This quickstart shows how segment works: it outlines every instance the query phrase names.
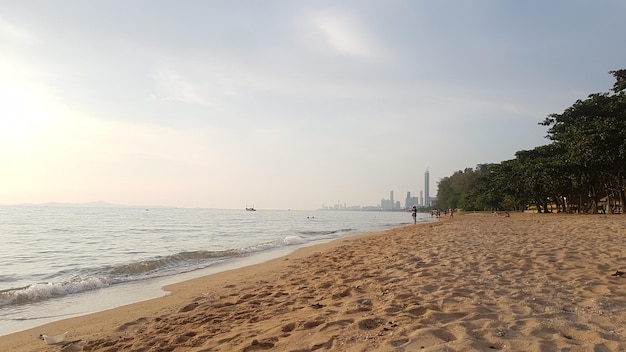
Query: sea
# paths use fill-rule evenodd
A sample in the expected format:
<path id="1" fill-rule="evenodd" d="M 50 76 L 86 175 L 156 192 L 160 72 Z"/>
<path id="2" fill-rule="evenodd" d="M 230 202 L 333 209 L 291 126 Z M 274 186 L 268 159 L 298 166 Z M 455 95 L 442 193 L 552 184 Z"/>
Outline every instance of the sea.
<path id="1" fill-rule="evenodd" d="M 226 270 L 256 264 L 288 254 L 298 248 L 337 239 L 411 224 L 413 220 L 409 212 L 268 210 L 257 211 L 177 208 L 49 206 L 0 206 L 0 336 L 63 319 L 87 314 L 166 295 L 164 286 Z M 417 222 L 433 221 L 429 214 L 418 214 Z"/>

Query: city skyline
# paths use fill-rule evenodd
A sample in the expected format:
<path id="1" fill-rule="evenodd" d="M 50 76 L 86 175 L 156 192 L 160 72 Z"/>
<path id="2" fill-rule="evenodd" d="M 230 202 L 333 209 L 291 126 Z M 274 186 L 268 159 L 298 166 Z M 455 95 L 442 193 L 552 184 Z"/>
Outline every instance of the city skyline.
<path id="1" fill-rule="evenodd" d="M 432 206 L 437 197 L 430 197 L 430 175 L 429 168 L 426 168 L 423 179 L 424 189 L 419 191 L 421 196 L 417 197 L 411 197 L 411 191 L 407 191 L 403 208 L 401 201 L 394 198 L 394 190 L 389 191 L 389 200 L 383 197 L 380 201 L 378 205 L 350 205 L 346 202 L 337 201 L 337 203 L 331 206 L 322 205 L 321 209 L 350 210 L 357 210 L 362 208 L 366 208 L 371 210 L 378 208 L 384 210 L 393 210 L 408 209 L 415 205 L 421 207 L 428 207 Z"/>
<path id="2" fill-rule="evenodd" d="M 403 208 L 401 201 L 394 198 L 394 190 L 389 191 L 389 199 L 382 198 L 377 205 L 372 205 L 350 204 L 346 201 L 342 201 L 338 200 L 337 203 L 330 205 L 323 204 L 319 209 L 326 210 L 375 210 L 379 209 L 386 210 L 393 210 L 408 209 L 414 205 L 421 207 L 430 207 L 436 199 L 436 197 L 426 197 L 429 193 L 430 186 L 429 169 L 427 168 L 424 174 L 424 189 L 419 191 L 420 197 L 411 197 L 411 191 L 407 191 L 405 199 L 405 204 Z M 0 206 L 71 206 L 100 207 L 177 207 L 165 204 L 126 204 L 110 202 L 107 200 L 93 200 L 85 202 L 79 203 L 53 201 L 38 203 L 4 203 L 0 202 Z M 279 210 L 278 208 L 263 208 L 266 209 L 274 209 Z M 238 208 L 222 208 L 225 209 L 239 209 Z M 430 198 L 430 202 L 426 201 Z"/>

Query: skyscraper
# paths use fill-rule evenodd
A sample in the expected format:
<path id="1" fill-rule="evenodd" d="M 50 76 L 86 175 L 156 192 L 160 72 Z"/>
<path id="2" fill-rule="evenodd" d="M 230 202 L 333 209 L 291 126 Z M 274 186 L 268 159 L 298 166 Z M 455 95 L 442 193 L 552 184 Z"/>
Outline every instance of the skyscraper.
<path id="1" fill-rule="evenodd" d="M 424 177 L 425 181 L 424 190 L 424 205 L 426 206 L 430 206 L 429 186 L 429 173 L 428 169 L 426 169 Z"/>

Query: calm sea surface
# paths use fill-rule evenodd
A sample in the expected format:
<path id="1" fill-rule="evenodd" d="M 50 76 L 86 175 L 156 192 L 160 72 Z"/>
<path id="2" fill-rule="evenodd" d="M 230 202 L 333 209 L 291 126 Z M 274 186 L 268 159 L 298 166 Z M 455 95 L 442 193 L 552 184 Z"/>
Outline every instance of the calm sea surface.
<path id="1" fill-rule="evenodd" d="M 64 318 L 93 312 L 164 295 L 163 285 L 230 268 L 234 265 L 250 265 L 287 253 L 299 247 L 337 238 L 386 229 L 412 223 L 410 213 L 400 212 L 276 211 L 263 211 L 162 208 L 112 208 L 20 206 L 0 206 L 0 335 L 21 330 Z M 418 221 L 431 221 L 430 216 L 418 213 Z"/>

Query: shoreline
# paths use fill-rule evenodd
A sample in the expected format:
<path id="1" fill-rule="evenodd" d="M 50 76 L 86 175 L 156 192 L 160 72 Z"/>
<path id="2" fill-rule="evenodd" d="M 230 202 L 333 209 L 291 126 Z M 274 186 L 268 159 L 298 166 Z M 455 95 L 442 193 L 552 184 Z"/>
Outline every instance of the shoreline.
<path id="1" fill-rule="evenodd" d="M 22 241 L 9 227 L 5 255 L 0 261 L 7 267 L 0 292 L 0 336 L 9 334 L 64 318 L 87 314 L 165 295 L 161 286 L 195 277 L 208 275 L 235 266 L 248 265 L 249 258 L 263 258 L 284 256 L 283 248 L 290 250 L 316 243 L 409 224 L 410 217 L 405 213 L 328 212 L 308 218 L 309 211 L 264 211 L 243 215 L 241 211 L 194 209 L 174 209 L 147 213 L 142 209 L 120 210 L 92 211 L 84 208 L 70 209 L 52 209 L 48 212 L 29 210 L 36 216 L 24 223 L 24 231 L 38 234 Z M 64 241 L 58 241 L 54 229 L 39 229 L 39 217 L 66 222 L 67 228 L 62 235 L 73 239 L 72 250 L 68 251 Z M 15 206 L 7 209 L 10 218 L 19 219 L 25 212 Z M 37 252 L 40 245 L 49 241 L 51 245 L 43 254 Z M 148 219 L 158 219 L 158 225 L 149 225 Z M 172 221 L 182 221 L 181 226 L 168 224 Z M 426 214 L 420 214 L 420 220 L 428 220 Z M 176 236 L 176 243 L 170 243 L 170 236 Z M 121 215 L 129 221 L 117 221 Z M 89 227 L 89 235 L 85 235 L 84 227 Z M 222 228 L 219 223 L 230 224 Z M 145 245 L 146 240 L 151 241 L 150 246 Z"/>
<path id="2" fill-rule="evenodd" d="M 65 344 L 47 345 L 39 338 L 40 334 L 46 334 L 51 336 L 68 331 L 73 333 L 67 335 L 66 341 L 71 341 L 73 336 L 83 333 L 90 334 L 95 331 L 118 330 L 117 324 L 125 320 L 132 320 L 139 319 L 148 312 L 158 315 L 162 314 L 161 309 L 168 312 L 171 307 L 203 294 L 197 287 L 205 285 L 212 286 L 220 284 L 229 286 L 231 281 L 237 282 L 246 278 L 255 277 L 257 272 L 271 271 L 281 267 L 283 261 L 295 260 L 309 256 L 319 251 L 333 248 L 346 241 L 365 236 L 371 236 L 391 230 L 360 234 L 329 240 L 322 240 L 318 242 L 295 248 L 280 248 L 248 257 L 243 260 L 225 263 L 193 272 L 180 274 L 170 277 L 151 279 L 153 287 L 156 281 L 163 294 L 158 297 L 154 297 L 108 309 L 93 312 L 54 321 L 0 336 L 0 347 L 8 347 L 13 351 L 41 351 L 44 347 L 62 349 Z M 435 222 L 422 222 L 421 224 L 429 224 Z M 283 253 L 277 256 L 272 254 Z M 189 278 L 179 279 L 186 276 Z"/>
<path id="3" fill-rule="evenodd" d="M 42 332 L 51 336 L 68 330 L 66 351 L 160 350 L 185 351 L 250 351 L 268 349 L 280 351 L 310 351 L 324 348 L 341 351 L 486 350 L 555 350 L 567 348 L 573 351 L 626 350 L 626 276 L 612 275 L 620 270 L 626 271 L 622 217 L 613 215 L 513 214 L 510 218 L 469 214 L 430 223 L 404 226 L 385 231 L 354 236 L 298 249 L 290 254 L 255 265 L 222 272 L 167 286 L 170 295 L 84 316 L 69 319 L 0 337 L 0 345 L 12 351 L 60 351 L 64 345 L 47 345 L 37 338 Z"/>
<path id="4" fill-rule="evenodd" d="M 205 268 L 177 274 L 123 283 L 95 290 L 87 291 L 43 301 L 38 303 L 40 309 L 46 309 L 53 313 L 44 317 L 23 318 L 19 320 L 8 320 L 0 323 L 0 337 L 26 330 L 32 329 L 61 320 L 69 319 L 112 309 L 153 299 L 157 299 L 171 294 L 166 287 L 187 281 L 215 274 L 224 271 L 235 270 L 242 267 L 257 265 L 269 260 L 282 257 L 298 249 L 300 245 L 293 245 L 269 250 L 241 257 L 231 259 L 211 265 Z M 12 324 L 12 328 L 6 328 Z"/>
<path id="5" fill-rule="evenodd" d="M 310 246 L 338 239 L 361 235 L 368 232 L 356 232 L 342 234 L 338 237 L 324 236 L 304 242 L 287 242 L 276 245 L 247 252 L 239 256 L 228 257 L 220 262 L 213 263 L 206 267 L 174 274 L 136 280 L 130 280 L 95 289 L 90 289 L 79 292 L 23 304 L 16 304 L 0 307 L 0 336 L 6 335 L 36 327 L 59 320 L 93 313 L 164 296 L 170 293 L 162 288 L 171 284 L 209 275 L 222 271 L 234 269 L 244 266 L 255 265 L 276 258 L 284 256 L 299 248 Z M 425 214 L 421 214 L 420 221 L 431 221 Z M 382 229 L 370 229 L 370 231 L 382 231 Z M 391 225 L 380 225 L 386 228 Z"/>
<path id="6" fill-rule="evenodd" d="M 33 329 L 59 321 L 97 313 L 150 300 L 164 297 L 172 293 L 169 288 L 188 281 L 202 278 L 227 271 L 237 270 L 248 266 L 252 267 L 269 261 L 287 256 L 294 252 L 307 247 L 315 246 L 336 240 L 360 236 L 365 234 L 357 234 L 335 239 L 326 239 L 274 248 L 240 257 L 232 258 L 209 266 L 204 268 L 177 274 L 124 283 L 99 289 L 79 293 L 41 302 L 40 304 L 55 312 L 54 315 L 50 316 L 22 319 L 18 321 L 12 320 L 5 323 L 0 322 L 0 337 Z M 2 329 L 4 325 L 12 324 L 21 326 L 11 331 Z M 73 305 L 63 309 L 62 305 Z"/>

